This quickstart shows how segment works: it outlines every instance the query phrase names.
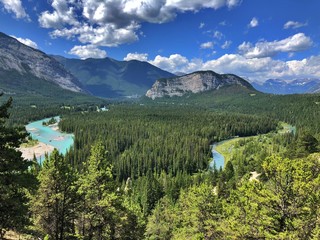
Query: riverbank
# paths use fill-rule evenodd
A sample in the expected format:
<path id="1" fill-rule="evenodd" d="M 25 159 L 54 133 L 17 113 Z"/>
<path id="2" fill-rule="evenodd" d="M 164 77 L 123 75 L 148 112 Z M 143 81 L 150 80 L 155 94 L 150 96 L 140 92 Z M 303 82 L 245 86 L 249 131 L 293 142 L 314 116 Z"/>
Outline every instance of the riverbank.
<path id="1" fill-rule="evenodd" d="M 238 137 L 227 140 L 222 141 L 215 144 L 212 149 L 213 157 L 214 158 L 216 157 L 217 162 L 216 165 L 218 170 L 221 166 L 223 169 L 227 162 L 231 159 L 234 154 L 237 154 L 243 151 L 243 146 L 239 143 L 244 140 L 248 139 L 248 140 L 252 139 L 252 140 L 260 138 L 261 142 L 264 138 L 264 140 L 268 139 L 268 135 L 271 133 L 266 133 L 268 134 L 263 134 L 254 136 L 242 137 Z M 279 122 L 279 129 L 275 132 L 272 133 L 275 134 L 284 134 L 289 133 L 296 134 L 296 127 L 284 122 Z M 213 167 L 213 160 L 211 164 L 210 162 L 210 167 Z M 271 144 L 270 142 L 269 145 Z"/>
<path id="2" fill-rule="evenodd" d="M 51 145 L 40 142 L 39 141 L 36 145 L 29 147 L 20 147 L 19 149 L 22 153 L 22 157 L 25 159 L 31 160 L 34 158 L 34 154 L 38 160 L 39 159 L 47 153 L 51 153 L 54 149 L 55 148 Z"/>

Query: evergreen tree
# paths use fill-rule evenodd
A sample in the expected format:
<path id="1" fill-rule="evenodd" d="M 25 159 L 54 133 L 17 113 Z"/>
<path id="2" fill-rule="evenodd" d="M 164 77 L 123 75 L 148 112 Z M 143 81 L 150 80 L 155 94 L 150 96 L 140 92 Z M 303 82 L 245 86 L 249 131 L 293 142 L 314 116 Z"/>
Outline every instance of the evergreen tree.
<path id="1" fill-rule="evenodd" d="M 116 190 L 116 187 L 112 172 L 112 166 L 107 156 L 106 146 L 101 141 L 97 141 L 91 148 L 91 154 L 88 160 L 84 165 L 84 171 L 80 176 L 78 183 L 79 187 L 78 193 L 80 194 L 80 213 L 78 217 L 78 234 L 84 239 L 92 239 L 96 240 L 109 239 L 139 239 L 140 229 L 137 229 L 137 217 L 133 214 L 122 205 L 122 200 L 120 196 L 120 192 Z"/>
<path id="2" fill-rule="evenodd" d="M 17 150 L 26 137 L 26 133 L 23 129 L 11 128 L 7 127 L 5 123 L 9 116 L 8 110 L 13 102 L 11 98 L 5 103 L 0 106 L 0 238 L 2 238 L 7 229 L 21 230 L 28 222 L 27 214 L 28 210 L 27 201 L 28 203 L 27 194 L 28 190 L 35 184 L 35 178 L 28 172 L 28 168 L 32 163 L 23 159 L 20 151 Z"/>
<path id="3" fill-rule="evenodd" d="M 222 223 L 224 233 L 227 239 L 309 239 L 313 237 L 319 236 L 319 216 L 320 196 L 319 192 L 320 180 L 320 170 L 319 155 L 315 155 L 304 159 L 289 160 L 274 156 L 267 158 L 263 165 L 267 182 L 263 183 L 258 181 L 243 181 L 241 185 L 232 193 L 228 201 L 225 201 L 224 210 L 226 213 L 226 217 Z"/>
<path id="4" fill-rule="evenodd" d="M 199 186 L 193 186 L 188 189 L 183 190 L 181 193 L 177 203 L 177 209 L 174 227 L 173 232 L 173 239 L 220 239 L 224 236 L 220 229 L 219 224 L 222 217 L 222 209 L 220 201 L 216 196 L 214 188 L 208 184 L 203 183 Z"/>
<path id="5" fill-rule="evenodd" d="M 167 197 L 166 196 L 160 200 L 157 204 L 151 215 L 148 218 L 148 222 L 147 224 L 145 233 L 146 239 L 159 240 L 167 240 L 172 239 L 172 234 L 174 227 L 174 222 L 177 216 L 175 210 L 173 202 Z"/>
<path id="6" fill-rule="evenodd" d="M 40 171 L 38 178 L 40 185 L 32 200 L 32 207 L 35 227 L 42 236 L 48 235 L 49 239 L 61 240 L 66 239 L 71 239 L 74 234 L 74 227 L 73 220 L 75 219 L 75 215 L 76 193 L 74 185 L 76 178 L 69 164 L 67 164 L 63 156 L 56 149 L 51 153 L 50 157 L 46 157 L 43 163 L 42 169 Z"/>

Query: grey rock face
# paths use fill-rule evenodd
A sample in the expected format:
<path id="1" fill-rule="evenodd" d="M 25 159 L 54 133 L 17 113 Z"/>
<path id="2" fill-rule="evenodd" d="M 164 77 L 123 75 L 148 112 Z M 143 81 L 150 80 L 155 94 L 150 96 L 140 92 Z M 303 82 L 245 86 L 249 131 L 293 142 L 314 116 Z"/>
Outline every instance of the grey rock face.
<path id="1" fill-rule="evenodd" d="M 184 76 L 164 79 L 160 79 L 155 82 L 151 89 L 147 91 L 146 96 L 153 99 L 162 97 L 167 96 L 171 97 L 174 96 L 182 96 L 187 93 L 197 93 L 212 90 L 216 90 L 222 87 L 232 85 L 240 85 L 251 89 L 252 87 L 248 82 L 241 78 L 235 75 L 229 74 L 224 74 L 220 75 L 212 71 L 201 71 L 199 72 L 195 72 Z"/>
<path id="2" fill-rule="evenodd" d="M 52 82 L 57 84 L 62 88 L 76 92 L 83 92 L 80 82 L 71 74 L 65 70 L 61 64 L 51 57 L 40 51 L 27 46 L 21 43 L 15 39 L 4 34 L 0 32 L 0 70 L 15 70 L 22 75 L 27 74 L 31 74 L 41 79 Z"/>

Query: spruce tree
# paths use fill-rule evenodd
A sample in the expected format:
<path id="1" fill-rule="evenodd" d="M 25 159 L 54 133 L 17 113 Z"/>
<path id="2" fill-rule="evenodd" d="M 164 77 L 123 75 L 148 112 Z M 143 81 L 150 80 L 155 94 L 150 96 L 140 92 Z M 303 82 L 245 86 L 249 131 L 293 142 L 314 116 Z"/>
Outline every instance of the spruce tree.
<path id="1" fill-rule="evenodd" d="M 6 230 L 12 229 L 15 230 L 22 230 L 28 221 L 27 215 L 28 209 L 27 201 L 28 203 L 27 194 L 28 190 L 35 184 L 34 177 L 28 172 L 28 168 L 32 163 L 23 159 L 21 153 L 17 149 L 25 139 L 27 135 L 24 129 L 12 128 L 6 126 L 6 121 L 9 117 L 8 111 L 12 103 L 11 97 L 9 100 L 0 106 L 0 238 L 2 238 Z"/>
<path id="2" fill-rule="evenodd" d="M 41 235 L 47 235 L 50 239 L 60 240 L 67 239 L 72 239 L 74 232 L 73 222 L 75 218 L 76 190 L 74 186 L 75 180 L 75 176 L 69 164 L 65 160 L 63 156 L 55 149 L 50 156 L 45 158 L 43 165 L 38 177 L 40 184 L 39 188 L 32 200 L 32 207 L 36 230 L 37 229 Z"/>
<path id="3" fill-rule="evenodd" d="M 81 235 L 86 239 L 114 239 L 116 234 L 116 223 L 121 220 L 116 217 L 118 217 L 117 206 L 119 206 L 118 197 L 115 190 L 115 186 L 112 173 L 112 166 L 107 157 L 107 151 L 101 140 L 92 146 L 91 151 L 91 155 L 84 166 L 84 171 L 81 175 L 78 182 L 79 188 L 78 192 L 81 198 L 80 207 L 81 205 L 81 215 L 79 218 L 79 223 L 78 228 L 80 236 Z"/>

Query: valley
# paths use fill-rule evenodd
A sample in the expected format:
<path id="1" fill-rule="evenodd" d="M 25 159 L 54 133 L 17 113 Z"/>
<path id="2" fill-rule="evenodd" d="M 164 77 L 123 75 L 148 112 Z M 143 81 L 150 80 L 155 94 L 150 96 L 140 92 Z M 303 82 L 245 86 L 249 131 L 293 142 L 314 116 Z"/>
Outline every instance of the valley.
<path id="1" fill-rule="evenodd" d="M 52 1 L 53 12 L 41 12 L 38 23 L 48 29 L 55 28 L 41 46 L 13 36 L 0 32 L 0 239 L 104 240 L 109 239 L 320 239 L 320 101 L 317 56 L 292 60 L 298 52 L 317 45 L 306 34 L 298 33 L 278 41 L 259 40 L 255 45 L 246 39 L 241 43 L 231 42 L 220 32 L 206 29 L 207 23 L 196 21 L 196 28 L 202 35 L 211 36 L 211 41 L 202 43 L 193 39 L 199 46 L 189 46 L 187 54 L 198 48 L 198 55 L 191 59 L 173 52 L 192 38 L 184 38 L 178 45 L 171 38 L 169 44 L 176 47 L 167 58 L 159 54 L 171 52 L 158 46 L 151 53 L 127 52 L 133 46 L 120 41 L 123 36 L 129 42 L 141 40 L 145 45 L 134 50 L 150 49 L 152 44 L 144 42 L 155 20 L 161 18 L 161 24 L 183 15 L 192 10 L 193 2 L 176 1 L 175 5 L 169 1 L 160 1 L 158 5 L 165 3 L 159 11 L 154 11 L 152 2 L 140 2 L 140 8 L 135 9 L 133 1 L 120 15 L 122 8 L 116 8 L 104 15 L 105 4 L 117 4 L 112 1 L 100 1 L 96 10 L 94 4 L 82 8 L 73 6 L 87 1 Z M 76 44 L 68 51 L 56 53 L 62 35 Z M 248 38 L 259 24 L 255 16 L 243 31 Z M 307 27 L 308 23 L 288 22 L 287 26 Z M 219 8 L 224 1 L 209 1 L 213 9 Z M 231 13 L 236 1 L 225 1 Z M 103 21 L 116 21 L 97 31 Z M 220 21 L 219 28 L 233 27 L 224 21 Z M 84 11 L 82 17 L 72 18 L 72 13 Z M 122 54 L 116 59 L 110 57 L 116 50 Z M 216 59 L 212 59 L 221 50 L 226 52 Z M 0 15 L 9 9 L 6 3 Z M 112 36 L 113 43 L 103 38 Z M 80 25 L 80 19 L 85 19 L 85 25 Z M 193 10 L 194 17 L 201 8 Z M 43 52 L 48 46 L 51 54 Z M 140 21 L 150 21 L 146 26 Z M 60 16 L 56 11 L 65 11 Z M 141 28 L 147 31 L 134 32 Z"/>

